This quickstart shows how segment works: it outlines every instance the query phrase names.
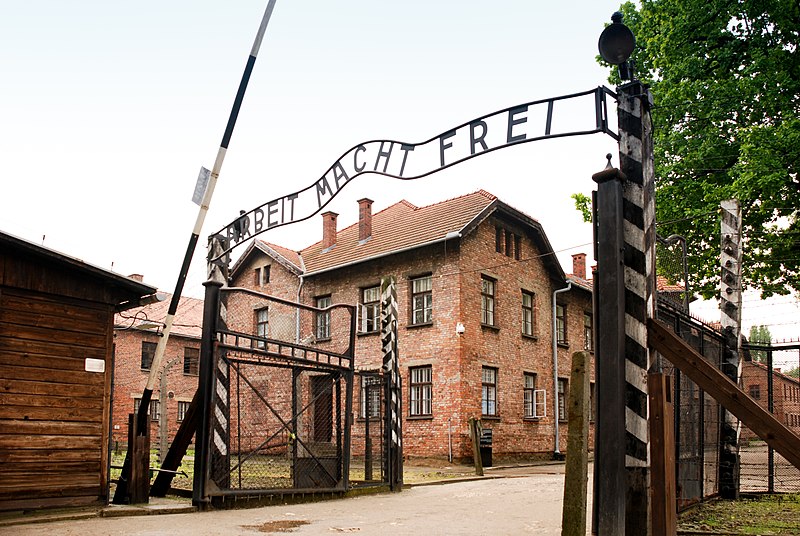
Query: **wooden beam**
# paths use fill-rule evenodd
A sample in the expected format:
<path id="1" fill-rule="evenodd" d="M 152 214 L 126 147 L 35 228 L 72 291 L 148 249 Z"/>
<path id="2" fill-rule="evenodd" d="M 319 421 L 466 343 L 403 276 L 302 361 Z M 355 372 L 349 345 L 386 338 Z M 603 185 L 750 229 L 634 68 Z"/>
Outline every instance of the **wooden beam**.
<path id="1" fill-rule="evenodd" d="M 588 439 L 590 407 L 589 403 L 590 379 L 588 370 L 589 364 L 589 353 L 584 351 L 572 353 L 572 362 L 568 403 L 568 420 L 569 426 L 565 470 L 565 479 L 562 512 L 562 536 L 586 536 L 586 527 L 588 473 Z"/>
<path id="2" fill-rule="evenodd" d="M 800 469 L 800 437 L 782 423 L 744 392 L 733 382 L 669 329 L 651 318 L 648 322 L 648 344 L 676 366 L 690 379 L 740 420 L 771 447 L 797 468 Z"/>
<path id="3" fill-rule="evenodd" d="M 175 474 L 171 472 L 178 470 L 191 442 L 196 430 L 199 418 L 199 403 L 198 391 L 195 391 L 193 398 L 186 412 L 177 432 L 162 464 L 161 468 L 168 471 L 159 472 L 150 490 L 151 497 L 164 497 L 168 492 Z"/>
<path id="4" fill-rule="evenodd" d="M 475 474 L 478 476 L 484 476 L 482 461 L 480 454 L 479 445 L 481 434 L 480 420 L 470 417 L 469 422 L 469 432 L 472 443 L 473 451 L 473 459 L 475 470 Z"/>
<path id="5" fill-rule="evenodd" d="M 677 532 L 676 483 L 675 464 L 674 419 L 670 378 L 663 373 L 649 373 L 648 380 L 651 469 L 651 536 L 674 536 Z"/>

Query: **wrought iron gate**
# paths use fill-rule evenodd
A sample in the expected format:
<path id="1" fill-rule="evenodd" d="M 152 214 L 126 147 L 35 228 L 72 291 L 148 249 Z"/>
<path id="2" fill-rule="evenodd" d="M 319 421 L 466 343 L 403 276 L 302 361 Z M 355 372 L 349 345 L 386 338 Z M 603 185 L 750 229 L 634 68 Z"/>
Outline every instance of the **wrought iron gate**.
<path id="1" fill-rule="evenodd" d="M 217 503 L 240 496 L 253 497 L 286 493 L 345 491 L 349 486 L 352 417 L 354 381 L 355 307 L 348 305 L 334 305 L 323 310 L 241 288 L 219 288 L 218 315 L 208 329 L 213 349 L 202 370 L 200 380 L 204 417 L 198 438 L 194 491 L 195 501 Z M 237 295 L 234 307 L 228 307 L 229 297 Z M 253 327 L 254 310 L 257 317 L 255 331 Z"/>

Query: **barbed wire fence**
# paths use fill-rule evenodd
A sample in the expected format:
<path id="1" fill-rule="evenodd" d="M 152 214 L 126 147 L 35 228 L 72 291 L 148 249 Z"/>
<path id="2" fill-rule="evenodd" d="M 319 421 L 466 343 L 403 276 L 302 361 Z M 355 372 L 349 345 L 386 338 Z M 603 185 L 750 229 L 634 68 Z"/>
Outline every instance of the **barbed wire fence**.
<path id="1" fill-rule="evenodd" d="M 745 293 L 742 304 L 744 345 L 740 387 L 794 432 L 800 436 L 800 383 L 798 376 L 800 369 L 800 305 L 796 296 L 786 296 L 764 301 L 757 293 Z M 719 434 L 721 414 L 721 406 L 669 363 L 659 358 L 658 366 L 673 379 L 675 420 L 676 464 L 679 508 L 687 506 L 717 493 Z M 673 328 L 675 332 L 713 364 L 719 367 L 722 355 L 722 339 L 719 329 L 719 307 L 708 307 L 703 321 L 696 314 L 691 278 L 687 269 L 687 260 L 695 248 L 681 236 L 671 235 L 666 237 L 659 236 L 656 245 L 656 261 L 659 319 Z M 750 430 L 742 426 L 739 449 L 739 484 L 741 492 L 800 492 L 800 471 L 772 450 Z M 784 335 L 760 343 L 769 348 L 752 347 L 747 339 L 751 325 L 762 325 Z"/>

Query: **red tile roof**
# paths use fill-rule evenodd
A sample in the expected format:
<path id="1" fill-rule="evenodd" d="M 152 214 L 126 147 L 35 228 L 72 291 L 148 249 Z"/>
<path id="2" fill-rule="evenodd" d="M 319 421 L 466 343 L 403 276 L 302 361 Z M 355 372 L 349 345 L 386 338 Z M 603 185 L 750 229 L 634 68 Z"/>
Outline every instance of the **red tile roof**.
<path id="1" fill-rule="evenodd" d="M 484 190 L 478 191 L 419 208 L 404 199 L 372 215 L 372 236 L 359 242 L 359 223 L 337 231 L 335 246 L 325 249 L 320 241 L 298 252 L 279 246 L 256 240 L 251 243 L 231 269 L 231 278 L 244 265 L 254 250 L 258 249 L 284 264 L 290 263 L 293 270 L 298 274 L 311 275 L 390 255 L 467 235 L 491 214 L 499 210 L 507 217 L 517 220 L 530 229 L 530 236 L 543 256 L 543 260 L 552 278 L 558 281 L 564 281 L 564 273 L 539 222 L 499 200 L 496 196 Z"/>
<path id="2" fill-rule="evenodd" d="M 290 263 L 298 270 L 302 272 L 303 262 L 299 252 L 274 244 L 259 240 L 257 243 L 258 247 L 264 250 L 271 249 Z"/>
<path id="3" fill-rule="evenodd" d="M 115 329 L 136 329 L 146 323 L 164 325 L 172 295 L 167 292 L 165 300 L 140 307 L 130 309 L 115 315 Z M 181 297 L 178 306 L 171 331 L 172 334 L 199 338 L 202 332 L 203 300 L 189 297 Z M 139 329 L 145 329 L 155 332 L 156 328 L 143 327 Z"/>
<path id="4" fill-rule="evenodd" d="M 337 232 L 335 245 L 327 251 L 323 250 L 321 241 L 299 252 L 305 264 L 306 272 L 311 274 L 421 246 L 425 244 L 444 240 L 449 233 L 463 232 L 474 220 L 481 218 L 498 198 L 482 189 L 472 193 L 423 207 L 417 207 L 404 200 L 372 215 L 372 236 L 360 244 L 357 223 Z"/>
<path id="5" fill-rule="evenodd" d="M 591 292 L 593 288 L 593 279 L 585 279 L 580 277 L 573 274 L 567 274 L 567 280 L 571 282 L 575 285 Z"/>
<path id="6" fill-rule="evenodd" d="M 661 292 L 671 292 L 682 293 L 684 290 L 684 286 L 680 284 L 675 284 L 669 283 L 668 279 L 663 276 L 657 275 L 656 282 L 657 290 Z"/>

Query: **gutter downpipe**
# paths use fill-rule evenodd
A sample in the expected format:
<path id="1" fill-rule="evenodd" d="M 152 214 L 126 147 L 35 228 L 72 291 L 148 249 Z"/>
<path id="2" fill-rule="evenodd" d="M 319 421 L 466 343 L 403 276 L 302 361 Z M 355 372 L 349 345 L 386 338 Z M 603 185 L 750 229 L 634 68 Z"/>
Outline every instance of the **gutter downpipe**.
<path id="1" fill-rule="evenodd" d="M 552 304 L 552 347 L 553 369 L 553 386 L 554 432 L 554 455 L 560 455 L 560 440 L 558 410 L 558 365 L 557 342 L 557 324 L 556 317 L 557 295 L 569 291 L 573 285 L 570 280 L 565 288 L 555 290 L 553 293 Z"/>

